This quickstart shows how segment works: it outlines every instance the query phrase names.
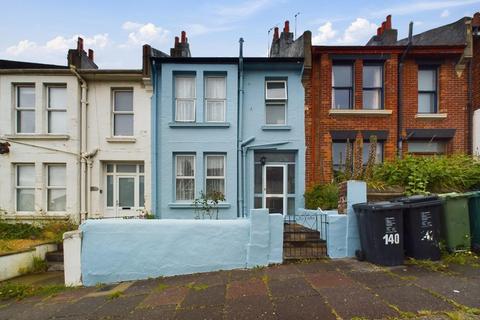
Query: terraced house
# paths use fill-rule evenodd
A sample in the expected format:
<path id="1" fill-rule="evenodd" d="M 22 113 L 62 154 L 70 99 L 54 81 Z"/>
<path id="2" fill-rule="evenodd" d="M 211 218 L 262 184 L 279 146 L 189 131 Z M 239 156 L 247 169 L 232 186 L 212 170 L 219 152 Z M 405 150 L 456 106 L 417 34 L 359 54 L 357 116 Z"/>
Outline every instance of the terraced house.
<path id="1" fill-rule="evenodd" d="M 371 137 L 376 136 L 378 143 L 376 160 L 379 162 L 409 153 L 422 155 L 454 153 L 458 152 L 469 153 L 472 149 L 471 137 L 472 109 L 472 45 L 472 18 L 466 17 L 453 23 L 412 36 L 406 39 L 397 40 L 397 30 L 392 28 L 392 16 L 388 16 L 376 33 L 365 46 L 312 46 L 312 71 L 306 86 L 305 96 L 307 153 L 306 160 L 306 187 L 319 183 L 331 182 L 335 171 L 344 169 L 347 144 L 359 139 L 364 141 L 364 164 L 368 159 L 368 145 Z"/>

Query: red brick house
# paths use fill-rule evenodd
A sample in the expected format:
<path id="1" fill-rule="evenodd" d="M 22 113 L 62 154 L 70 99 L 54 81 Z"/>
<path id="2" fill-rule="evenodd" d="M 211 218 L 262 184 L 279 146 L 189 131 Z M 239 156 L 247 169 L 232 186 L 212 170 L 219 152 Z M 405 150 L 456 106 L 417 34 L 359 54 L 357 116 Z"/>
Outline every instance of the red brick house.
<path id="1" fill-rule="evenodd" d="M 304 81 L 305 91 L 306 184 L 307 188 L 319 183 L 331 182 L 335 169 L 341 169 L 341 165 L 345 164 L 346 144 L 362 138 L 364 142 L 364 162 L 368 157 L 368 144 L 371 136 L 375 135 L 378 140 L 377 161 L 391 160 L 399 155 L 410 154 L 471 153 L 472 84 L 469 80 L 472 58 L 472 18 L 466 17 L 451 24 L 427 31 L 407 39 L 397 41 L 397 30 L 393 29 L 389 15 L 366 46 L 311 46 L 311 72 L 309 78 Z M 476 99 L 480 99 L 477 87 Z M 474 49 L 478 52 L 478 42 Z"/>

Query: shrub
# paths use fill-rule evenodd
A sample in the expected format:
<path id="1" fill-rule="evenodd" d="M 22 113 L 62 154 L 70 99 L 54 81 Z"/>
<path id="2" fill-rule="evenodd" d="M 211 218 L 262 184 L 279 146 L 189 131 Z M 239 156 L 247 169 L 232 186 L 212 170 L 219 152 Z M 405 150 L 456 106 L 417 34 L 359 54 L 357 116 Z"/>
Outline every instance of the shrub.
<path id="1" fill-rule="evenodd" d="M 328 210 L 337 208 L 339 195 L 338 188 L 337 184 L 331 184 L 317 185 L 312 188 L 305 193 L 305 207 L 308 209 L 315 209 L 319 208 Z"/>
<path id="2" fill-rule="evenodd" d="M 395 186 L 405 186 L 407 195 L 449 192 L 462 192 L 475 189 L 480 187 L 480 162 L 470 156 L 464 155 L 441 156 L 425 157 L 417 157 L 408 155 L 404 158 L 400 159 L 377 166 L 374 170 L 373 179 L 377 181 L 383 181 L 386 185 Z"/>
<path id="3" fill-rule="evenodd" d="M 32 224 L 20 223 L 13 224 L 2 222 L 0 220 L 0 239 L 8 240 L 17 239 L 36 239 L 41 238 L 42 234 L 42 228 L 38 226 Z"/>

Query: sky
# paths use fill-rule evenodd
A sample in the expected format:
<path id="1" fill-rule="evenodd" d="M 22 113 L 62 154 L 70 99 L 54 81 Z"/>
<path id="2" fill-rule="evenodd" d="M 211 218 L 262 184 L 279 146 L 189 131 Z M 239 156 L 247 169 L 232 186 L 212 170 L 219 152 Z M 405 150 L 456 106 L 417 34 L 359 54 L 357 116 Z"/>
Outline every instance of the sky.
<path id="1" fill-rule="evenodd" d="M 398 29 L 400 39 L 407 36 L 409 22 L 414 21 L 414 34 L 456 21 L 465 16 L 471 16 L 480 9 L 480 0 L 377 0 L 365 1 L 345 0 L 341 1 L 323 0 L 258 0 L 220 1 L 184 0 L 180 1 L 148 0 L 95 0 L 68 1 L 50 0 L 0 0 L 2 11 L 0 22 L 0 59 L 16 60 L 66 65 L 67 48 L 75 48 L 77 36 L 82 36 L 85 41 L 85 49 L 91 48 L 95 50 L 95 62 L 102 68 L 141 68 L 142 45 L 146 43 L 167 53 L 173 45 L 174 39 L 182 30 L 186 30 L 192 56 L 238 56 L 238 38 L 244 37 L 244 52 L 246 56 L 266 56 L 272 35 L 271 28 L 278 26 L 282 29 L 285 20 L 289 20 L 291 32 L 297 29 L 297 36 L 310 29 L 314 44 L 337 45 L 364 45 L 388 14 L 392 15 L 393 28 Z"/>

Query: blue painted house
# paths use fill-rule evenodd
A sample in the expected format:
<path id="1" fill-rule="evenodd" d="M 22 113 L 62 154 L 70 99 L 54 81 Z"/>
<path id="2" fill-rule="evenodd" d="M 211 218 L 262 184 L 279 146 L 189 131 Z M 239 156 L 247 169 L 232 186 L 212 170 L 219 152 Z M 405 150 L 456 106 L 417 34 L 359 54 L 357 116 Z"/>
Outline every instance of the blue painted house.
<path id="1" fill-rule="evenodd" d="M 293 214 L 296 209 L 303 207 L 305 143 L 304 134 L 304 90 L 301 82 L 303 71 L 303 58 L 289 57 L 261 58 L 243 58 L 241 41 L 239 57 L 191 57 L 186 36 L 182 31 L 181 41 L 177 38 L 169 56 L 162 54 L 152 55 L 152 75 L 154 91 L 152 102 L 152 194 L 154 213 L 159 218 L 195 218 L 194 202 L 201 194 L 215 191 L 224 195 L 225 200 L 219 203 L 219 219 L 233 219 L 246 216 L 251 208 L 269 208 L 272 213 Z"/>

